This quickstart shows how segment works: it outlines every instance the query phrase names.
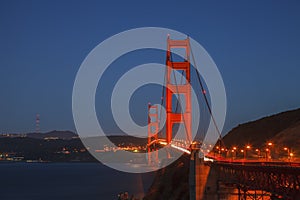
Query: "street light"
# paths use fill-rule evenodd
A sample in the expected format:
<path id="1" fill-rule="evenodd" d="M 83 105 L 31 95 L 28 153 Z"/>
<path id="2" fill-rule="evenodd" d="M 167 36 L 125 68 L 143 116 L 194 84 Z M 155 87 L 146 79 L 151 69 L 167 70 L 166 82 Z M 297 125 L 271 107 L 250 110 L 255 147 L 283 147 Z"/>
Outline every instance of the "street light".
<path id="1" fill-rule="evenodd" d="M 271 146 L 274 144 L 271 142 L 269 142 L 268 145 Z"/>
<path id="2" fill-rule="evenodd" d="M 254 150 L 257 152 L 258 160 L 260 157 L 260 150 L 258 149 Z"/>
<path id="3" fill-rule="evenodd" d="M 248 150 L 252 147 L 249 145 L 246 146 L 245 155 L 245 159 L 247 156 L 247 150 Z"/>
<path id="4" fill-rule="evenodd" d="M 288 147 L 284 147 L 284 150 L 287 151 L 287 157 L 289 160 L 290 152 L 290 151 Z"/>
<path id="5" fill-rule="evenodd" d="M 216 147 L 218 154 L 221 154 L 220 147 L 218 146 Z"/>
<path id="6" fill-rule="evenodd" d="M 269 150 L 270 149 L 266 148 L 266 161 L 268 161 L 268 154 Z"/>
<path id="7" fill-rule="evenodd" d="M 235 157 L 236 159 L 237 154 L 237 150 L 236 152 L 237 148 L 238 147 L 233 147 L 232 152 L 232 154 L 233 152 L 232 157 Z"/>
<path id="8" fill-rule="evenodd" d="M 271 160 L 271 146 L 273 146 L 273 143 L 272 142 L 268 142 L 268 145 L 270 149 L 269 150 L 269 156 Z"/>
<path id="9" fill-rule="evenodd" d="M 290 155 L 290 159 L 292 162 L 292 157 L 295 155 L 291 152 L 289 155 Z"/>
<path id="10" fill-rule="evenodd" d="M 244 158 L 245 160 L 245 152 L 242 148 L 241 153 L 243 153 Z"/>
<path id="11" fill-rule="evenodd" d="M 224 154 L 224 150 L 226 149 L 222 148 L 221 149 L 220 155 L 222 158 Z M 226 158 L 226 153 L 225 156 Z"/>

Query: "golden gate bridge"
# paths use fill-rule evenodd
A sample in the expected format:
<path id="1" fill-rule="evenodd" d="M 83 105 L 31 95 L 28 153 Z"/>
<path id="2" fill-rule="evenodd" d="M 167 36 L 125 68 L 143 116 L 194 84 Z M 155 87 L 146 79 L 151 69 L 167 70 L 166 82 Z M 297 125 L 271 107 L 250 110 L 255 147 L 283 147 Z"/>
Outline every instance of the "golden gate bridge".
<path id="1" fill-rule="evenodd" d="M 195 60 L 188 37 L 182 40 L 172 40 L 168 35 L 167 42 L 165 83 L 162 93 L 161 106 L 165 104 L 166 115 L 165 134 L 160 131 L 160 126 L 162 114 L 162 108 L 159 113 L 159 106 L 148 104 L 148 142 L 147 146 L 148 156 L 148 164 L 159 163 L 158 149 L 164 147 L 168 147 L 168 158 L 172 158 L 172 150 L 182 152 L 188 156 L 190 160 L 190 200 L 211 199 L 223 199 L 218 192 L 219 185 L 222 184 L 234 186 L 237 190 L 238 199 L 263 199 L 267 196 L 271 199 L 300 199 L 300 167 L 299 163 L 283 162 L 268 162 L 265 160 L 246 160 L 248 159 L 235 160 L 218 156 L 214 154 L 210 153 L 205 156 L 199 157 L 199 152 L 209 151 L 204 146 L 201 141 L 193 140 L 192 135 L 192 116 L 191 93 L 191 66 L 190 57 Z M 195 70 L 204 100 L 212 121 L 219 136 L 218 144 L 213 148 L 228 149 L 222 140 L 221 133 L 213 116 L 204 85 L 201 80 L 198 70 Z M 175 139 L 173 127 L 176 123 L 184 125 L 185 138 Z M 172 54 L 172 49 L 184 49 L 185 55 L 184 61 L 174 61 Z M 185 77 L 184 83 L 177 81 L 176 76 L 174 71 L 181 71 L 181 75 Z M 173 101 L 173 97 L 177 97 L 177 103 L 175 107 Z M 178 112 L 178 101 L 181 107 L 180 112 Z M 210 173 L 203 173 L 209 169 Z"/>

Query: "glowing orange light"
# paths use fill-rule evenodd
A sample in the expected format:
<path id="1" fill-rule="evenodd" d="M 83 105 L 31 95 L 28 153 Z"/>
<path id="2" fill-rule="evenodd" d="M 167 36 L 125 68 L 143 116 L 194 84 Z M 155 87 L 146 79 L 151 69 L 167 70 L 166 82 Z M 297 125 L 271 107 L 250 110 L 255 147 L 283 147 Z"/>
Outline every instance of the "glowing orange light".
<path id="1" fill-rule="evenodd" d="M 249 149 L 251 148 L 250 145 L 247 145 L 246 148 Z"/>
<path id="2" fill-rule="evenodd" d="M 241 150 L 241 152 L 244 152 L 244 150 Z"/>
<path id="3" fill-rule="evenodd" d="M 233 150 L 236 150 L 237 148 L 238 147 L 233 147 Z"/>
<path id="4" fill-rule="evenodd" d="M 271 146 L 274 144 L 271 142 L 269 142 L 268 145 Z"/>

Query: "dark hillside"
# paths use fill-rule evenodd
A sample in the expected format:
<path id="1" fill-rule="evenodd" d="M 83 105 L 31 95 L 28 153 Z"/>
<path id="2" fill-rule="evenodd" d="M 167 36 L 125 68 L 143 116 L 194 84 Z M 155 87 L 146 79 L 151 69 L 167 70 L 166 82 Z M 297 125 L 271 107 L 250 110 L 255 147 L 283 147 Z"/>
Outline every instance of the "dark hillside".
<path id="1" fill-rule="evenodd" d="M 273 138 L 279 142 L 287 141 L 291 141 L 290 144 L 292 145 L 300 139 L 299 135 L 300 133 L 300 108 L 295 110 L 289 111 L 262 118 L 258 120 L 246 123 L 238 126 L 230 131 L 223 139 L 226 146 L 234 146 L 240 144 L 244 144 L 248 143 L 254 146 L 262 146 L 268 141 L 274 140 Z M 293 139 L 289 139 L 289 136 L 292 135 L 291 130 L 293 130 Z M 281 136 L 278 135 L 280 132 Z"/>

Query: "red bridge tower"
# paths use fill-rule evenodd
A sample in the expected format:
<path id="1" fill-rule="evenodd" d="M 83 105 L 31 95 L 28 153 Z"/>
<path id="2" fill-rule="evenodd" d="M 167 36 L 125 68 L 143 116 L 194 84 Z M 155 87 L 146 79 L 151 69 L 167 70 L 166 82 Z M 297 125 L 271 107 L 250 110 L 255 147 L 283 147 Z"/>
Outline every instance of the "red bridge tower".
<path id="1" fill-rule="evenodd" d="M 190 45 L 189 38 L 182 40 L 171 40 L 168 35 L 167 44 L 167 56 L 166 63 L 167 67 L 166 80 L 166 114 L 167 112 L 166 119 L 166 141 L 169 145 L 172 139 L 173 125 L 177 123 L 183 123 L 186 133 L 186 138 L 190 145 L 192 139 L 191 124 L 191 97 L 190 74 Z M 172 59 L 172 49 L 185 49 L 185 59 L 180 62 L 174 62 Z M 172 100 L 176 95 L 182 107 L 185 106 L 185 108 L 182 108 L 180 113 L 176 113 L 172 107 Z M 181 74 L 185 74 L 186 81 L 182 84 L 177 82 L 174 70 L 184 72 Z M 185 101 L 181 100 L 182 96 L 184 95 Z M 182 103 L 185 102 L 185 105 Z M 174 81 L 172 82 L 172 78 Z"/>
<path id="2" fill-rule="evenodd" d="M 151 149 L 151 145 L 153 141 L 155 146 L 155 142 L 157 142 L 158 138 L 159 125 L 158 112 L 158 106 L 156 105 L 151 105 L 149 102 L 148 107 L 148 150 L 147 148 L 148 154 L 148 163 L 151 164 L 153 156 L 154 156 L 154 158 L 153 162 L 158 163 L 158 151 L 155 150 L 157 149 Z"/>

